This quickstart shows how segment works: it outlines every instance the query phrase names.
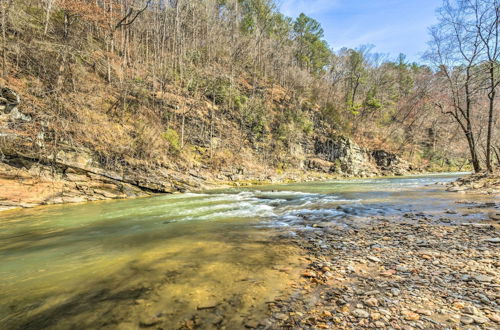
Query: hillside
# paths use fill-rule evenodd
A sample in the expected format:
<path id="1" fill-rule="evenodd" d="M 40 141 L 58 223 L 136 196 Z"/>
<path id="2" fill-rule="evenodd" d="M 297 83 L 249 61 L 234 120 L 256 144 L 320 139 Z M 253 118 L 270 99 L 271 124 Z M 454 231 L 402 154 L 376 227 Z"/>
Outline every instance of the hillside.
<path id="1" fill-rule="evenodd" d="M 198 4 L 181 0 L 166 6 L 160 1 L 33 1 L 9 1 L 2 7 L 3 57 L 1 78 L 3 111 L 0 116 L 1 183 L 0 202 L 4 207 L 80 201 L 199 189 L 219 183 L 246 184 L 254 182 L 301 180 L 337 175 L 350 176 L 398 175 L 417 170 L 444 168 L 463 168 L 466 149 L 461 142 L 445 143 L 457 135 L 454 124 L 434 110 L 434 100 L 439 97 L 435 74 L 427 67 L 405 62 L 404 55 L 395 61 L 381 61 L 367 48 L 347 49 L 335 54 L 325 42 L 320 24 L 305 15 L 293 20 L 279 13 L 272 1 L 205 1 Z"/>

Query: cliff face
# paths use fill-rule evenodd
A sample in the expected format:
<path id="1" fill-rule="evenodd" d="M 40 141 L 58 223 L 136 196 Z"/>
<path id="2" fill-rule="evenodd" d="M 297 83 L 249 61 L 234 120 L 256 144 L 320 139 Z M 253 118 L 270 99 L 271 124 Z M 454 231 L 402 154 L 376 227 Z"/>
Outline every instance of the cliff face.
<path id="1" fill-rule="evenodd" d="M 380 150 L 374 151 L 362 148 L 348 138 L 327 133 L 307 136 L 298 131 L 295 140 L 275 147 L 271 141 L 264 145 L 262 141 L 252 142 L 253 136 L 246 136 L 231 118 L 226 117 L 214 125 L 218 136 L 207 140 L 193 133 L 205 124 L 203 113 L 188 118 L 191 124 L 189 129 L 182 127 L 177 129 L 183 132 L 183 147 L 191 151 L 171 154 L 169 159 L 159 161 L 126 157 L 110 165 L 103 160 L 103 152 L 91 144 L 62 140 L 53 148 L 54 136 L 67 134 L 67 130 L 48 133 L 43 121 L 37 120 L 37 114 L 23 113 L 22 100 L 16 91 L 3 87 L 0 102 L 0 134 L 2 149 L 0 165 L 0 208 L 29 207 L 44 204 L 68 203 L 143 196 L 155 193 L 169 193 L 205 189 L 218 184 L 241 184 L 305 180 L 333 176 L 369 176 L 393 174 L 402 175 L 411 168 L 395 155 Z M 26 128 L 38 126 L 40 131 L 35 135 Z M 147 154 L 152 147 L 146 142 L 142 147 Z M 99 133 L 93 133 L 95 140 L 99 140 Z M 104 131 L 113 127 L 102 127 Z M 89 126 L 89 131 L 96 128 Z M 113 151 L 113 144 L 108 148 Z"/>
<path id="2" fill-rule="evenodd" d="M 358 146 L 355 142 L 348 138 L 341 136 L 337 136 L 329 139 L 321 138 L 317 139 L 314 144 L 314 159 L 311 159 L 308 164 L 310 169 L 316 169 L 325 172 L 337 173 L 346 176 L 353 176 L 362 177 L 378 175 L 403 175 L 408 173 L 413 170 L 409 163 L 403 160 L 397 155 L 381 150 L 372 150 Z"/>

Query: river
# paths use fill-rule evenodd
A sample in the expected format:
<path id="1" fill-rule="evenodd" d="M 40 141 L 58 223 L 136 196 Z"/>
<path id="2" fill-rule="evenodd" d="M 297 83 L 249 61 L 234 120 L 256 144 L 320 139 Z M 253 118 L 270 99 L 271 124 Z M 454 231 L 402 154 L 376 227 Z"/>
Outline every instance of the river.
<path id="1" fill-rule="evenodd" d="M 478 220 L 482 214 L 467 209 L 458 203 L 463 195 L 445 192 L 443 186 L 435 183 L 452 181 L 461 174 L 331 181 L 220 190 L 145 198 L 7 211 L 0 214 L 0 329 L 85 328 L 133 329 L 160 323 L 171 328 L 201 324 L 231 328 L 237 327 L 250 317 L 257 318 L 265 313 L 265 302 L 287 293 L 297 274 L 293 271 L 301 262 L 299 248 L 287 243 L 286 236 L 297 230 L 308 230 L 329 225 L 355 227 L 378 218 L 388 218 L 403 222 L 407 213 L 424 212 L 438 217 L 445 212 L 456 221 L 468 222 Z M 204 312 L 202 320 L 196 319 L 196 312 Z"/>

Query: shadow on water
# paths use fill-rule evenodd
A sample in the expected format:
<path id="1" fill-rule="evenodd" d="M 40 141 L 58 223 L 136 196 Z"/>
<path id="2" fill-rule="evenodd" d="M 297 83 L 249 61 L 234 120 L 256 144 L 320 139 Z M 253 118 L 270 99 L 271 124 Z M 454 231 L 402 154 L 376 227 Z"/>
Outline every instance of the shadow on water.
<path id="1" fill-rule="evenodd" d="M 7 328 L 16 329 L 42 329 L 51 328 L 57 325 L 62 319 L 70 319 L 92 311 L 93 314 L 98 313 L 97 319 L 101 321 L 88 322 L 88 319 L 84 320 L 71 326 L 72 329 L 80 329 L 97 328 L 112 323 L 117 323 L 114 321 L 103 319 L 102 317 L 111 313 L 117 304 L 137 299 L 145 295 L 149 291 L 145 288 L 127 289 L 115 292 L 107 287 L 106 288 L 91 290 L 77 295 L 60 304 L 29 317 L 25 318 L 35 306 L 28 306 L 21 311 L 17 312 L 11 321 L 6 323 Z M 101 283 L 99 284 L 109 286 L 109 283 Z"/>
<path id="2" fill-rule="evenodd" d="M 181 322 L 196 312 L 198 305 L 215 304 L 224 309 L 218 314 L 238 314 L 248 308 L 243 302 L 248 295 L 253 302 L 262 300 L 277 288 L 284 287 L 275 283 L 283 278 L 269 273 L 271 266 L 284 262 L 290 253 L 282 241 L 272 241 L 262 230 L 240 231 L 238 227 L 218 226 L 208 229 L 201 225 L 204 235 L 195 239 L 188 239 L 193 233 L 185 232 L 179 235 L 160 233 L 150 235 L 147 241 L 141 244 L 151 246 L 151 250 L 147 249 L 135 259 L 103 276 L 98 274 L 95 279 L 84 278 L 80 285 L 71 284 L 66 288 L 54 282 L 49 293 L 38 295 L 25 292 L 24 296 L 9 302 L 7 318 L 0 319 L 6 329 L 30 329 L 63 328 L 83 329 L 94 328 L 112 328 L 122 323 L 138 326 L 140 320 L 151 315 L 160 315 L 169 316 L 161 321 L 170 328 L 178 327 Z M 92 228 L 81 228 L 77 230 L 66 231 L 65 235 L 84 235 Z M 106 249 L 118 249 L 121 244 L 116 242 L 105 242 Z M 183 241 L 188 242 L 177 249 L 168 246 Z M 91 265 L 91 267 L 102 268 L 101 264 Z M 70 276 L 79 277 L 78 273 Z M 220 239 L 223 232 L 224 240 Z M 274 277 L 269 281 L 269 276 Z"/>

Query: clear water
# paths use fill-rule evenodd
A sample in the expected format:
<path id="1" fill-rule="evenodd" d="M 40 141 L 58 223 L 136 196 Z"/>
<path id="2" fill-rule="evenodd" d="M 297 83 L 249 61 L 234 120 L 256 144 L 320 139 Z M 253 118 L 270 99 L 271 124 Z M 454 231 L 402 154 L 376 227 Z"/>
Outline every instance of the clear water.
<path id="1" fill-rule="evenodd" d="M 202 322 L 236 327 L 264 312 L 265 302 L 286 291 L 295 273 L 286 267 L 297 265 L 298 250 L 284 240 L 275 239 L 280 233 L 301 228 L 311 228 L 319 223 L 335 223 L 342 226 L 354 226 L 378 218 L 401 219 L 401 215 L 410 212 L 427 212 L 439 217 L 448 209 L 458 209 L 457 203 L 464 195 L 447 193 L 435 182 L 453 181 L 459 174 L 437 176 L 352 180 L 282 185 L 212 191 L 206 193 L 156 196 L 150 198 L 45 207 L 0 213 L 0 329 L 77 328 L 139 328 L 139 322 L 159 317 L 170 328 L 179 327 L 201 310 L 205 312 Z M 481 214 L 460 212 L 455 216 L 457 221 L 477 220 Z"/>

